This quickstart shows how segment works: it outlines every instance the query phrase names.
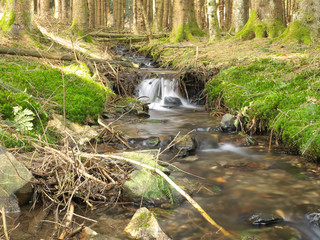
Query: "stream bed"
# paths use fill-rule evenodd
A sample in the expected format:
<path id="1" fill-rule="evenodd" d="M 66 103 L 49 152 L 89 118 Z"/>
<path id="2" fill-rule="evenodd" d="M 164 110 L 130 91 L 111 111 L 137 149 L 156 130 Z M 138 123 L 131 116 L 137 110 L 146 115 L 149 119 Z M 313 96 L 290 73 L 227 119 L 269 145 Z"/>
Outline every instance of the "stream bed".
<path id="1" fill-rule="evenodd" d="M 121 131 L 131 138 L 167 137 L 192 133 L 197 140 L 197 149 L 188 156 L 174 158 L 169 162 L 192 175 L 186 174 L 187 177 L 202 184 L 192 196 L 215 221 L 229 231 L 240 234 L 239 239 L 284 240 L 304 239 L 309 240 L 320 239 L 320 228 L 309 223 L 306 218 L 307 214 L 314 212 L 320 212 L 320 183 L 319 168 L 311 163 L 307 169 L 303 160 L 296 156 L 289 155 L 280 147 L 273 147 L 268 151 L 268 138 L 264 136 L 256 136 L 254 145 L 250 146 L 246 144 L 241 136 L 234 132 L 226 133 L 219 131 L 218 127 L 221 119 L 214 117 L 199 106 L 189 104 L 187 100 L 182 98 L 181 102 L 175 100 L 176 107 L 168 106 L 163 107 L 165 97 L 180 98 L 174 89 L 177 85 L 166 82 L 166 74 L 172 76 L 175 72 L 156 70 L 157 76 L 145 80 L 145 88 L 154 86 L 162 86 L 162 88 L 145 90 L 140 97 L 147 97 L 147 101 L 152 98 L 151 108 L 149 112 L 150 117 L 146 119 L 140 119 L 128 116 L 112 124 L 113 128 Z M 186 201 L 171 209 L 149 208 L 155 212 L 162 229 L 173 239 L 180 240 L 218 239 L 222 236 Z M 137 207 L 130 204 L 119 204 L 112 207 L 102 204 L 94 211 L 78 209 L 79 214 L 97 221 L 92 227 L 98 234 L 94 239 L 129 239 L 123 231 L 125 227 L 129 222 Z M 30 226 L 35 216 L 35 212 L 30 213 L 27 205 L 23 211 L 20 218 L 21 226 L 12 233 L 12 239 L 47 239 L 48 235 L 43 229 L 50 229 L 53 224 L 49 222 L 43 222 L 40 227 Z M 261 223 L 254 225 L 249 219 L 255 216 L 281 216 L 285 221 L 280 223 L 276 222 L 270 225 Z M 143 58 L 144 65 L 150 67 Z M 145 72 L 153 72 L 149 67 Z M 87 221 L 85 225 L 90 225 L 91 221 Z M 147 95 L 152 90 L 154 95 Z"/>

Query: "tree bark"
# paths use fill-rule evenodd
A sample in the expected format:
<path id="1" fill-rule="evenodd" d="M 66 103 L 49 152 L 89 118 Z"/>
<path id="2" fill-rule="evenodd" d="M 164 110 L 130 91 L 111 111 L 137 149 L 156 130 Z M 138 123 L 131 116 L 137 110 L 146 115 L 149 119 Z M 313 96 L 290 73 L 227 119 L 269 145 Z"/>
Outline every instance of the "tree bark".
<path id="1" fill-rule="evenodd" d="M 73 22 L 72 26 L 74 30 L 75 31 L 76 31 L 78 36 L 83 36 L 88 32 L 89 26 L 89 15 L 87 7 L 87 1 L 85 0 L 73 0 Z"/>
<path id="2" fill-rule="evenodd" d="M 168 5 L 170 4 L 169 0 L 164 0 L 163 11 L 162 23 L 162 27 L 164 30 L 168 30 L 168 25 L 169 9 L 170 6 Z"/>
<path id="3" fill-rule="evenodd" d="M 39 0 L 40 2 L 40 16 L 43 17 L 48 17 L 50 12 L 50 1 L 48 0 Z"/>
<path id="4" fill-rule="evenodd" d="M 211 40 L 216 38 L 220 38 L 220 32 L 221 32 L 219 24 L 217 12 L 217 8 L 216 1 L 214 0 L 208 0 L 207 5 L 208 13 L 209 31 L 209 35 Z"/>
<path id="5" fill-rule="evenodd" d="M 244 27 L 248 20 L 249 16 L 249 0 L 234 0 L 232 10 L 232 20 L 231 27 L 235 29 L 233 30 L 237 33 L 238 32 Z"/>
<path id="6" fill-rule="evenodd" d="M 320 33 L 320 27 L 319 29 L 320 23 L 320 1 L 318 0 L 299 0 L 301 1 L 297 1 L 297 9 L 296 11 L 293 15 L 293 21 L 299 21 L 301 22 L 309 28 L 310 28 L 312 40 L 316 40 Z"/>
<path id="7" fill-rule="evenodd" d="M 2 16 L 0 20 L 0 30 L 9 33 L 14 37 L 19 38 L 25 31 L 30 30 L 33 28 L 32 21 L 33 23 L 34 6 L 34 2 L 32 1 L 14 0 L 6 0 L 6 6 Z"/>
<path id="8" fill-rule="evenodd" d="M 95 27 L 95 21 L 96 23 L 95 19 L 96 20 L 95 18 L 96 14 L 95 1 L 93 0 L 88 0 L 88 4 L 89 16 L 89 28 L 92 29 Z"/>

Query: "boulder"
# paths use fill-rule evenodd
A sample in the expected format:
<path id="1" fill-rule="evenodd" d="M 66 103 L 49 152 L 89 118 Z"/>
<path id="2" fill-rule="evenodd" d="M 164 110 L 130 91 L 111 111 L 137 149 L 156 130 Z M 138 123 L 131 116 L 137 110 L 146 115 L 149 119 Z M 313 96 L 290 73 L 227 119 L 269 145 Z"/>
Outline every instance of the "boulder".
<path id="1" fill-rule="evenodd" d="M 168 240 L 172 239 L 170 238 L 163 232 L 158 223 L 156 219 L 153 215 L 147 208 L 143 207 L 143 208 L 138 209 L 127 226 L 126 225 L 125 231 L 130 237 L 134 239 L 151 240 Z"/>
<path id="2" fill-rule="evenodd" d="M 222 130 L 222 131 L 227 132 L 231 131 L 235 131 L 236 129 L 235 124 L 234 126 L 235 121 L 235 117 L 232 115 L 228 113 L 226 114 L 222 117 L 221 123 L 220 121 L 220 126 Z"/>
<path id="3" fill-rule="evenodd" d="M 164 100 L 164 105 L 168 107 L 178 107 L 182 105 L 182 102 L 180 98 L 176 97 L 165 97 Z"/>
<path id="4" fill-rule="evenodd" d="M 16 158 L 4 148 L 5 147 L 0 146 L 0 173 L 1 171 L 0 178 L 0 205 L 3 204 L 6 206 L 8 206 L 7 211 L 17 212 L 19 209 L 16 203 L 17 196 L 19 200 L 19 204 L 25 204 L 29 200 L 31 196 L 33 191 L 30 182 L 33 178 L 32 174 L 23 164 L 16 160 Z"/>

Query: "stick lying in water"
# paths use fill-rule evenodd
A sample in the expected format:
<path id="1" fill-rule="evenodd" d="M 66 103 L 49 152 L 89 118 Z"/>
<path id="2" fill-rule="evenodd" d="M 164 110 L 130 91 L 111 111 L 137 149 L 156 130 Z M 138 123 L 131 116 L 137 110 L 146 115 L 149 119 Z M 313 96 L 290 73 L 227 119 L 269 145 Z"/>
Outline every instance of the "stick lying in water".
<path id="1" fill-rule="evenodd" d="M 119 156 L 114 155 L 94 154 L 81 154 L 81 156 L 86 157 L 93 157 L 110 158 L 125 161 L 133 164 L 150 170 L 156 173 L 162 177 L 175 189 L 190 202 L 204 218 L 211 224 L 224 234 L 225 236 L 232 237 L 232 235 L 222 227 L 215 222 L 201 207 L 201 206 L 176 184 L 164 173 L 160 170 L 156 168 L 150 166 L 131 159 Z"/>

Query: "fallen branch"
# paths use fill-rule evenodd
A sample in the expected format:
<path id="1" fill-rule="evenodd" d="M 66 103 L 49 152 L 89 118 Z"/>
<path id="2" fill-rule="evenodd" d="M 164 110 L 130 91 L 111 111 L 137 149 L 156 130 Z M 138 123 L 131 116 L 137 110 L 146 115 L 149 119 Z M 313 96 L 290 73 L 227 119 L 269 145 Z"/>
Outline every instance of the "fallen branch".
<path id="1" fill-rule="evenodd" d="M 164 173 L 160 170 L 158 169 L 142 163 L 131 159 L 119 156 L 113 155 L 93 154 L 82 154 L 79 156 L 88 157 L 96 157 L 114 159 L 125 161 L 130 163 L 150 170 L 156 173 L 162 177 L 176 190 L 184 197 L 188 200 L 190 204 L 192 204 L 203 217 L 211 224 L 224 234 L 225 236 L 232 237 L 232 235 L 222 227 L 215 222 L 201 207 L 201 206 L 176 184 Z"/>
<path id="2" fill-rule="evenodd" d="M 121 136 L 120 137 L 117 133 L 115 134 L 114 132 L 110 127 L 106 125 L 99 119 L 98 120 L 99 125 L 100 125 L 106 129 L 113 135 L 122 143 L 129 149 L 132 149 L 125 140 L 122 139 Z"/>
<path id="3" fill-rule="evenodd" d="M 68 61 L 76 61 L 77 59 L 78 58 L 74 55 L 68 54 L 52 54 L 45 52 L 26 49 L 17 48 L 9 47 L 1 47 L 0 45 L 0 54 L 18 55 L 21 56 L 29 56 L 33 57 L 51 59 L 55 60 Z M 118 61 L 105 59 L 95 58 L 87 58 L 81 57 L 81 58 L 91 62 L 101 63 L 104 64 L 108 63 L 114 65 L 120 65 L 125 67 L 134 68 L 139 68 L 139 65 L 132 62 L 128 60 L 126 61 Z"/>
<path id="4" fill-rule="evenodd" d="M 6 216 L 5 210 L 4 206 L 1 206 L 1 210 L 2 220 L 3 230 L 5 237 L 6 240 L 9 240 L 9 237 L 7 229 Z"/>

